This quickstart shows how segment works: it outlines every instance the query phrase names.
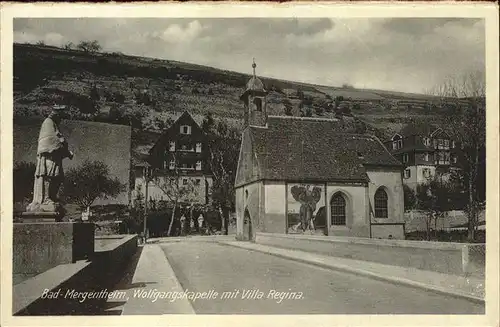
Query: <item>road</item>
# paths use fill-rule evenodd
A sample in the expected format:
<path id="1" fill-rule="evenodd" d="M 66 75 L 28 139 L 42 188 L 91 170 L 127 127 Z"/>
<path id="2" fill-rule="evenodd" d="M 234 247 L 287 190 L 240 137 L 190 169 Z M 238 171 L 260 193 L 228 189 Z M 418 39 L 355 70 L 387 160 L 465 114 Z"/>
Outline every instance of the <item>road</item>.
<path id="1" fill-rule="evenodd" d="M 262 253 L 250 251 L 213 242 L 177 242 L 160 244 L 184 290 L 203 292 L 215 291 L 220 294 L 216 299 L 191 301 L 197 314 L 484 314 L 484 305 L 462 299 L 435 293 L 420 289 L 390 283 L 347 273 L 334 271 Z M 253 299 L 242 298 L 244 290 L 254 290 Z M 222 293 L 234 291 L 234 298 L 222 299 Z M 291 298 L 280 300 L 285 295 Z M 276 292 L 289 292 L 280 294 Z"/>

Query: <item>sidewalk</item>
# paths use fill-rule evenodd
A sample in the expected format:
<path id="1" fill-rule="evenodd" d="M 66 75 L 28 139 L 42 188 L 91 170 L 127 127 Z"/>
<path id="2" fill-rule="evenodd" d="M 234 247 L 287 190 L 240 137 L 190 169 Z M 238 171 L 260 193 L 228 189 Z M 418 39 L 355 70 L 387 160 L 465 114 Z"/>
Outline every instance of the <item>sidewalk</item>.
<path id="1" fill-rule="evenodd" d="M 445 274 L 429 271 L 403 267 L 380 264 L 373 262 L 354 260 L 311 253 L 297 250 L 285 249 L 248 242 L 228 241 L 221 241 L 218 243 L 265 253 L 327 268 L 344 271 L 395 283 L 402 284 L 425 289 L 445 294 L 469 299 L 480 302 L 484 302 L 485 291 L 484 284 L 484 280 L 476 278 Z"/>
<path id="2" fill-rule="evenodd" d="M 190 241 L 226 241 L 230 242 L 235 240 L 235 235 L 198 235 L 193 235 L 180 236 L 168 237 L 161 237 L 149 238 L 147 241 L 148 244 L 153 244 L 169 242 Z"/>
<path id="3" fill-rule="evenodd" d="M 158 292 L 182 292 L 184 291 L 177 278 L 164 253 L 158 245 L 152 244 L 146 244 L 143 249 L 132 280 L 133 288 L 127 290 L 128 298 L 123 308 L 122 315 L 150 315 L 173 314 L 196 314 L 188 298 L 172 301 L 154 298 Z"/>

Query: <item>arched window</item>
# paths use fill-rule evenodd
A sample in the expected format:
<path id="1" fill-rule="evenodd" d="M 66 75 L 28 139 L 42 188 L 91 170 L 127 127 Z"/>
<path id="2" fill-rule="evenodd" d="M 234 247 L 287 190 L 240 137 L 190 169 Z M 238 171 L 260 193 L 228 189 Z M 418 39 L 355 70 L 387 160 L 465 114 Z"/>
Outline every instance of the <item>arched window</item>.
<path id="1" fill-rule="evenodd" d="M 386 191 L 381 188 L 379 188 L 376 192 L 374 197 L 375 203 L 375 217 L 378 218 L 388 218 L 388 197 Z"/>
<path id="2" fill-rule="evenodd" d="M 254 98 L 253 103 L 255 104 L 257 112 L 258 111 L 262 111 L 262 99 L 260 98 Z"/>
<path id="3" fill-rule="evenodd" d="M 330 205 L 331 203 L 331 224 L 334 225 L 346 225 L 346 202 L 343 196 L 339 193 L 338 193 L 333 196 Z"/>

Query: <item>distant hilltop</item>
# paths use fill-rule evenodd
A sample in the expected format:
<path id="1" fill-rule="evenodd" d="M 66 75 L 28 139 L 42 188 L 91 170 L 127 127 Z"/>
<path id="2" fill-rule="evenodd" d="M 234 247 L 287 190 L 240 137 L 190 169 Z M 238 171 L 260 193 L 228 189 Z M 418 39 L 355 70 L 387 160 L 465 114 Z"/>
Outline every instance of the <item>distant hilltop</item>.
<path id="1" fill-rule="evenodd" d="M 251 75 L 183 62 L 125 55 L 121 53 L 110 53 L 83 51 L 42 45 L 14 44 L 14 117 L 39 116 L 57 101 L 69 105 L 72 119 L 91 120 L 130 125 L 139 130 L 160 131 L 167 127 L 181 112 L 188 111 L 199 120 L 209 112 L 217 118 L 225 119 L 231 127 L 240 128 L 244 112 L 239 97 Z M 447 111 L 446 100 L 434 96 L 377 90 L 357 89 L 347 85 L 341 87 L 323 86 L 261 77 L 268 91 L 268 111 L 270 115 L 285 115 L 330 118 L 351 117 L 366 124 L 369 130 L 378 130 L 380 138 L 397 130 L 407 123 L 420 120 L 439 120 L 439 116 Z"/>

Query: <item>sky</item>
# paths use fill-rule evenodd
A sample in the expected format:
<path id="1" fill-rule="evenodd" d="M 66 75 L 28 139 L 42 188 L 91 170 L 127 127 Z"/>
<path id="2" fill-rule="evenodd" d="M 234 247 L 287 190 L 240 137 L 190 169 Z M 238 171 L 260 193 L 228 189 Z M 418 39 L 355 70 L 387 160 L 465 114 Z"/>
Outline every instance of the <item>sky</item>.
<path id="1" fill-rule="evenodd" d="M 482 19 L 462 18 L 224 18 L 28 18 L 15 18 L 14 23 L 14 42 L 31 43 L 43 41 L 48 45 L 61 46 L 69 42 L 77 43 L 83 40 L 97 40 L 105 51 L 188 62 L 245 73 L 252 73 L 252 58 L 257 62 L 257 74 L 261 76 L 331 86 L 340 86 L 346 83 L 358 88 L 365 88 L 420 93 L 452 76 L 474 72 L 485 73 L 485 25 Z"/>

